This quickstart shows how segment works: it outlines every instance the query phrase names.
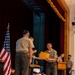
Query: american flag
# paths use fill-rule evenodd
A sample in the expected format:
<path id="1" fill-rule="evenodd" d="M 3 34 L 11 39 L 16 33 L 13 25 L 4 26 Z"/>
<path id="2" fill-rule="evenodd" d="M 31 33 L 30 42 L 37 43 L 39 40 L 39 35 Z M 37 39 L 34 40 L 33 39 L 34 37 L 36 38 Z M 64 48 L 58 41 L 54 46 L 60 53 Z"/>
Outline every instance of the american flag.
<path id="1" fill-rule="evenodd" d="M 3 60 L 4 64 L 3 71 L 4 71 L 4 75 L 11 75 L 11 60 L 10 47 L 10 39 L 9 26 L 9 22 L 8 25 L 5 38 L 3 50 L 2 48 L 0 55 L 0 59 Z"/>
<path id="2" fill-rule="evenodd" d="M 0 54 L 1 61 L 2 59 L 4 63 L 4 69 L 3 67 L 4 75 L 11 75 L 11 59 L 10 54 L 7 52 L 8 51 L 3 48 Z"/>

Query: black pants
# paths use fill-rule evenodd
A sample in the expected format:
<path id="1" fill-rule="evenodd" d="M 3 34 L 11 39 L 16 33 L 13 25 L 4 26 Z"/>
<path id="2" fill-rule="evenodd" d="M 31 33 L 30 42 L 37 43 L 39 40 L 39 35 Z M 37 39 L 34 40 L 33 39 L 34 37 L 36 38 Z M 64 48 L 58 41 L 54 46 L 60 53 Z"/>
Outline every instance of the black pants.
<path id="1" fill-rule="evenodd" d="M 69 73 L 69 72 L 71 68 L 67 68 L 66 71 L 66 75 L 71 75 L 73 73 Z"/>
<path id="2" fill-rule="evenodd" d="M 62 70 L 58 70 L 58 75 L 63 75 L 63 71 Z"/>

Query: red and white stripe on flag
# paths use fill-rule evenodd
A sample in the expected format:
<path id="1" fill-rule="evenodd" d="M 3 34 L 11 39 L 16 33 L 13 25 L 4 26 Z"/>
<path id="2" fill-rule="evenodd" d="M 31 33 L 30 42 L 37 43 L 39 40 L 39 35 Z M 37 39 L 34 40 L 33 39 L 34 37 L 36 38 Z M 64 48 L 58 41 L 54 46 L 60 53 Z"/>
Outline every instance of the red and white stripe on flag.
<path id="1" fill-rule="evenodd" d="M 4 75 L 11 75 L 11 57 L 9 52 L 8 54 L 8 51 L 3 48 L 0 54 L 1 61 L 2 60 L 4 61 L 4 65 L 3 72 L 4 70 Z"/>

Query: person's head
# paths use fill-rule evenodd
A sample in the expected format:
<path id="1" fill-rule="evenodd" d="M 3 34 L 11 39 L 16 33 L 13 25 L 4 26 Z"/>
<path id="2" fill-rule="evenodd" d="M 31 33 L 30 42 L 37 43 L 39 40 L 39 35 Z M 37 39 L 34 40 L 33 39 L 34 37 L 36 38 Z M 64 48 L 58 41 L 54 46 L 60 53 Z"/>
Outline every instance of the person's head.
<path id="1" fill-rule="evenodd" d="M 38 65 L 38 61 L 39 60 L 35 59 L 34 64 Z"/>
<path id="2" fill-rule="evenodd" d="M 68 55 L 68 60 L 72 59 L 71 58 L 71 55 Z"/>
<path id="3" fill-rule="evenodd" d="M 34 42 L 34 38 L 33 37 L 29 37 L 32 41 L 33 42 Z"/>
<path id="4" fill-rule="evenodd" d="M 47 45 L 47 49 L 50 50 L 51 50 L 52 46 L 52 43 L 48 43 Z"/>
<path id="5" fill-rule="evenodd" d="M 30 35 L 29 31 L 28 30 L 24 30 L 23 32 L 23 36 L 29 37 Z"/>
<path id="6" fill-rule="evenodd" d="M 64 53 L 63 53 L 59 56 L 62 58 L 64 58 Z"/>

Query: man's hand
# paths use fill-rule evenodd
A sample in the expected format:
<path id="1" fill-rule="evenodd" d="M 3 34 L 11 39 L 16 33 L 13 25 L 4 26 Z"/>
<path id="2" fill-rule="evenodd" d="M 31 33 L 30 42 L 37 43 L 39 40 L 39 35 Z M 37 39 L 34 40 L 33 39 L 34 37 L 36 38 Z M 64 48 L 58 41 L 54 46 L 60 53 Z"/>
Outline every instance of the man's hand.
<path id="1" fill-rule="evenodd" d="M 49 61 L 50 61 L 50 58 L 47 58 L 44 60 Z"/>
<path id="2" fill-rule="evenodd" d="M 39 60 L 45 60 L 42 58 L 38 57 Z"/>
<path id="3" fill-rule="evenodd" d="M 71 75 L 72 70 L 70 70 L 69 72 Z"/>
<path id="4" fill-rule="evenodd" d="M 33 50 L 32 53 L 33 54 L 37 52 L 37 50 Z"/>
<path id="5" fill-rule="evenodd" d="M 32 63 L 32 59 L 30 59 L 29 63 L 31 64 Z"/>

